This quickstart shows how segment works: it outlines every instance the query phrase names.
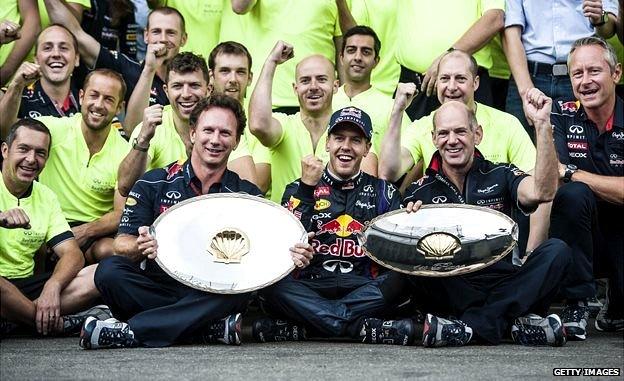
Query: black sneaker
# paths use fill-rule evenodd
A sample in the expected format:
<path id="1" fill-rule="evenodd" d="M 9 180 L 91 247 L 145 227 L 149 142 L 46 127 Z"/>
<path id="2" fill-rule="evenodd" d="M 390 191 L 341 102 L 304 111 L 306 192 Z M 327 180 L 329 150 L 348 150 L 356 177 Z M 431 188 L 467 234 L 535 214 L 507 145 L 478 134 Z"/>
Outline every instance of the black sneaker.
<path id="1" fill-rule="evenodd" d="M 617 317 L 613 316 L 609 311 L 609 292 L 607 288 L 607 290 L 605 302 L 601 309 L 597 315 L 595 321 L 595 327 L 598 331 L 607 332 L 615 332 L 624 330 L 624 318 L 621 316 Z"/>
<path id="2" fill-rule="evenodd" d="M 468 343 L 472 337 L 472 329 L 460 320 L 448 320 L 429 314 L 427 314 L 424 325 L 422 342 L 424 347 L 462 346 Z"/>
<path id="3" fill-rule="evenodd" d="M 561 319 L 565 328 L 565 332 L 567 340 L 576 341 L 581 341 L 586 339 L 586 331 L 587 321 L 589 317 L 589 311 L 585 303 L 581 301 L 577 303 L 566 305 L 561 314 Z"/>
<path id="4" fill-rule="evenodd" d="M 292 322 L 264 317 L 254 321 L 252 325 L 252 335 L 256 342 L 301 341 L 306 340 L 306 332 L 305 328 Z"/>
<path id="5" fill-rule="evenodd" d="M 85 321 L 81 331 L 79 345 L 84 349 L 118 348 L 137 347 L 139 342 L 134 338 L 134 334 L 127 323 L 120 322 L 116 319 L 112 318 L 105 320 L 99 320 L 94 317 L 88 316 Z"/>
<path id="6" fill-rule="evenodd" d="M 72 315 L 66 315 L 62 317 L 63 321 L 63 335 L 70 336 L 78 335 L 81 331 L 81 329 L 85 321 L 89 317 L 93 317 L 99 320 L 106 320 L 113 317 L 109 308 L 105 305 L 98 305 L 91 308 Z"/>
<path id="7" fill-rule="evenodd" d="M 18 325 L 9 321 L 5 319 L 0 319 L 0 339 L 4 338 L 9 335 L 18 328 Z"/>
<path id="8" fill-rule="evenodd" d="M 379 344 L 407 345 L 412 343 L 414 336 L 414 326 L 411 319 L 393 320 L 384 320 L 373 318 L 366 318 L 363 323 L 360 332 L 360 338 L 363 343 Z"/>
<path id="9" fill-rule="evenodd" d="M 210 325 L 207 331 L 202 336 L 202 342 L 212 344 L 219 343 L 229 345 L 240 345 L 242 335 L 241 331 L 242 321 L 242 313 L 237 313 L 228 316 Z"/>
<path id="10" fill-rule="evenodd" d="M 591 318 L 595 318 L 603 307 L 603 303 L 596 297 L 595 296 L 593 297 L 588 299 L 587 302 L 588 316 Z"/>
<path id="11" fill-rule="evenodd" d="M 517 318 L 512 326 L 511 333 L 513 341 L 517 344 L 535 346 L 547 345 L 554 346 L 561 346 L 565 345 L 566 341 L 565 329 L 558 315 L 552 314 L 543 319 L 540 315 L 531 314 L 524 317 Z"/>

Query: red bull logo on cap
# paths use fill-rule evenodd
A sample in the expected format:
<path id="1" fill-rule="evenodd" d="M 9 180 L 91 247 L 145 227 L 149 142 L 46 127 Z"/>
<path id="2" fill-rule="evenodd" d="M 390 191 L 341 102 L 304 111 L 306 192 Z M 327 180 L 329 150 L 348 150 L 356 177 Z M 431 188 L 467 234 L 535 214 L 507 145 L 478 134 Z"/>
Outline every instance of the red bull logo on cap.
<path id="1" fill-rule="evenodd" d="M 340 117 L 344 117 L 349 116 L 355 117 L 359 119 L 362 117 L 362 112 L 360 109 L 353 107 L 342 108 L 340 115 Z"/>

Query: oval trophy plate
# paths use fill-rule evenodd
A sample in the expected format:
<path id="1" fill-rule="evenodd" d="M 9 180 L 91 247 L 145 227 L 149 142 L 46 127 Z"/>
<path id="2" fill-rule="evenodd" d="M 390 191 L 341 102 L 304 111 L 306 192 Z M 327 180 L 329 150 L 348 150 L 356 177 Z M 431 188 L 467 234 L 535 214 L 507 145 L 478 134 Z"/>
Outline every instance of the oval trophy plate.
<path id="1" fill-rule="evenodd" d="M 462 204 L 446 204 L 442 205 L 424 205 L 415 213 L 408 213 L 403 210 L 398 210 L 384 214 L 372 220 L 368 227 L 357 236 L 368 257 L 383 266 L 404 273 L 421 276 L 438 277 L 461 275 L 480 270 L 496 262 L 513 250 L 517 243 L 518 233 L 517 224 L 505 214 L 488 208 Z"/>
<path id="2" fill-rule="evenodd" d="M 155 260 L 161 268 L 172 277 L 182 283 L 194 288 L 215 293 L 243 293 L 262 288 L 276 282 L 291 272 L 295 268 L 289 250 L 296 242 L 307 242 L 307 234 L 300 222 L 286 209 L 274 203 L 261 198 L 244 194 L 228 193 L 219 193 L 200 196 L 186 200 L 170 208 L 156 219 L 152 227 L 152 232 L 158 243 L 158 255 Z"/>

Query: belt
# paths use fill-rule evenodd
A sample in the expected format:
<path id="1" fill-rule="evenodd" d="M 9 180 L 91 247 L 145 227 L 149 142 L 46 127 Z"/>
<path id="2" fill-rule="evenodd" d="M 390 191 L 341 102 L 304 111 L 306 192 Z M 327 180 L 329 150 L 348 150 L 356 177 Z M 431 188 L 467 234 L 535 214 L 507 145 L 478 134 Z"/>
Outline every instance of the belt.
<path id="1" fill-rule="evenodd" d="M 531 61 L 527 61 L 529 71 L 533 76 L 538 75 L 566 76 L 568 75 L 567 63 L 561 63 L 549 64 Z"/>

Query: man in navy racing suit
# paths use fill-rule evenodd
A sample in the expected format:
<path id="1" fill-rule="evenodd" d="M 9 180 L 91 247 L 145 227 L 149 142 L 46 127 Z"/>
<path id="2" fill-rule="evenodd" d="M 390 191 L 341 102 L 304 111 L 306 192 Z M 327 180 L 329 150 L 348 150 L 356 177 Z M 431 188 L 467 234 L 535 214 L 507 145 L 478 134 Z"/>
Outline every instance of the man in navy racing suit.
<path id="1" fill-rule="evenodd" d="M 315 254 L 309 267 L 293 273 L 263 292 L 263 304 L 272 314 L 289 321 L 262 318 L 253 323 L 253 334 L 257 341 L 302 340 L 309 336 L 334 337 L 349 337 L 369 343 L 409 344 L 414 332 L 411 320 L 385 321 L 375 318 L 389 309 L 401 290 L 399 275 L 382 269 L 366 256 L 355 237 L 374 217 L 400 207 L 400 194 L 392 184 L 369 175 L 360 170 L 361 161 L 371 147 L 372 126 L 370 116 L 356 107 L 347 107 L 335 112 L 330 121 L 326 148 L 330 156 L 329 164 L 324 168 L 321 160 L 311 154 L 302 160 L 302 178 L 287 186 L 281 201 L 302 223 L 308 232 L 316 233 L 312 241 Z"/>

